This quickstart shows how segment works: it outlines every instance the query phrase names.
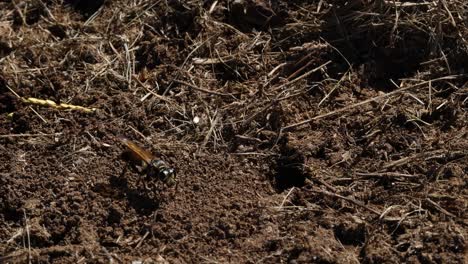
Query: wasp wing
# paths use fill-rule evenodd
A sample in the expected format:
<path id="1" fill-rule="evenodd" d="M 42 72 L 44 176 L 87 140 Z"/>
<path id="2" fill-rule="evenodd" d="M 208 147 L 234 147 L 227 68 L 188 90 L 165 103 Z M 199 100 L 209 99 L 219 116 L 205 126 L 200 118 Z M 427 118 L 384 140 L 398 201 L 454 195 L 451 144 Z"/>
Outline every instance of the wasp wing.
<path id="1" fill-rule="evenodd" d="M 119 138 L 119 139 L 130 151 L 133 156 L 138 160 L 140 160 L 149 165 L 154 158 L 153 154 L 139 146 L 135 143 L 128 139 L 123 137 Z"/>

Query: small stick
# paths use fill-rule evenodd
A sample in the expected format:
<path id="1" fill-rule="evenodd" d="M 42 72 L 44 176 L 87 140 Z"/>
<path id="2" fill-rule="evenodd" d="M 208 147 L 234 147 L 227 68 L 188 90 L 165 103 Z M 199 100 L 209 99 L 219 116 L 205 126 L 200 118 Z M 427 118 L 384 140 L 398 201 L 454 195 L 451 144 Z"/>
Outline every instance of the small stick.
<path id="1" fill-rule="evenodd" d="M 108 258 L 109 259 L 109 263 L 112 263 L 110 264 L 114 263 L 114 261 L 108 250 L 104 247 L 102 247 L 102 249 L 105 254 Z"/>
<path id="2" fill-rule="evenodd" d="M 23 137 L 42 137 L 57 136 L 63 134 L 61 133 L 54 133 L 50 134 L 10 134 L 0 135 L 0 138 L 6 138 Z"/>
<path id="3" fill-rule="evenodd" d="M 208 38 L 197 46 L 189 53 L 180 67 L 180 68 L 182 71 L 184 67 L 191 56 L 200 48 L 206 43 L 214 37 L 210 37 Z M 165 96 L 166 94 L 170 89 L 175 81 L 176 80 L 174 80 L 170 82 L 165 90 L 162 95 Z M 176 74 L 175 79 L 179 78 L 180 74 L 180 72 L 179 70 Z"/>
<path id="4" fill-rule="evenodd" d="M 235 57 L 231 55 L 230 56 L 226 56 L 221 58 L 193 58 L 192 60 L 193 64 L 198 65 L 208 65 L 221 63 L 228 62 L 234 59 Z"/>
<path id="5" fill-rule="evenodd" d="M 301 72 L 309 66 L 315 61 L 312 60 L 310 60 L 301 67 L 287 77 L 286 79 L 289 80 L 296 77 Z M 294 64 L 294 66 L 298 66 L 299 65 L 311 57 L 312 53 L 309 53 L 309 54 L 300 59 L 299 61 Z"/>
<path id="6" fill-rule="evenodd" d="M 48 122 L 45 118 L 40 115 L 36 110 L 31 107 L 29 107 L 30 109 L 31 110 L 45 123 L 47 124 Z"/>
<path id="7" fill-rule="evenodd" d="M 198 87 L 192 84 L 179 80 L 175 79 L 177 80 L 173 80 L 173 82 L 185 85 L 195 90 L 203 92 L 210 94 L 212 94 L 222 96 L 227 96 L 231 97 L 234 95 L 230 94 L 222 93 L 205 89 L 203 88 Z"/>
<path id="8" fill-rule="evenodd" d="M 7 239 L 6 243 L 9 244 L 15 241 L 16 238 L 22 235 L 23 235 L 24 231 L 24 229 L 23 228 L 19 228 L 17 232 L 8 240 Z"/>
<path id="9" fill-rule="evenodd" d="M 204 148 L 208 142 L 209 138 L 210 138 L 217 123 L 219 119 L 219 116 L 216 111 L 214 115 L 214 119 L 211 123 L 211 125 L 207 134 L 205 137 L 201 146 L 200 149 Z"/>
<path id="10" fill-rule="evenodd" d="M 285 203 L 288 198 L 292 193 L 295 189 L 295 187 L 292 187 L 288 193 L 286 195 L 279 206 L 278 209 L 282 209 Z"/>
<path id="11" fill-rule="evenodd" d="M 356 200 L 355 199 L 339 195 L 339 194 L 332 193 L 327 191 L 319 190 L 310 190 L 313 192 L 323 194 L 332 197 L 337 198 L 350 202 L 367 210 L 375 214 L 380 217 L 382 214 L 382 213 L 374 209 L 367 206 L 361 202 Z"/>
<path id="12" fill-rule="evenodd" d="M 398 167 L 406 164 L 412 161 L 426 157 L 433 155 L 438 155 L 442 154 L 446 152 L 445 150 L 434 150 L 434 151 L 419 153 L 415 154 L 411 156 L 404 157 L 398 160 L 394 161 L 392 161 L 383 166 L 384 169 L 387 169 L 393 167 Z"/>
<path id="13" fill-rule="evenodd" d="M 147 231 L 139 241 L 137 245 L 136 244 L 135 249 L 141 246 L 143 242 L 149 234 L 149 231 Z"/>
<path id="14" fill-rule="evenodd" d="M 142 87 L 150 94 L 163 101 L 171 103 L 171 101 L 165 97 L 158 94 L 154 91 L 151 89 L 150 89 L 141 81 L 134 75 L 133 78 L 138 84 Z"/>
<path id="15" fill-rule="evenodd" d="M 20 8 L 17 4 L 16 1 L 12 1 L 12 3 L 14 7 L 18 13 L 19 17 L 20 16 L 22 23 L 22 25 L 26 25 L 27 24 L 26 21 L 24 14 L 22 13 Z"/>
<path id="16" fill-rule="evenodd" d="M 30 235 L 29 224 L 28 219 L 26 215 L 26 211 L 24 210 L 23 210 L 25 222 L 26 231 L 28 247 L 28 263 L 32 263 L 31 260 L 31 244 Z"/>
<path id="17" fill-rule="evenodd" d="M 296 123 L 287 126 L 282 128 L 283 131 L 289 130 L 293 128 L 307 124 L 320 119 L 338 114 L 358 107 L 369 103 L 375 101 L 389 97 L 420 86 L 432 82 L 442 80 L 448 80 L 454 78 L 458 76 L 447 76 L 423 82 L 403 88 L 396 90 L 392 92 L 368 99 L 361 102 L 338 109 L 324 114 L 318 115 L 309 119 Z"/>
<path id="18" fill-rule="evenodd" d="M 423 175 L 416 175 L 406 174 L 395 172 L 371 172 L 367 173 L 357 172 L 355 174 L 356 176 L 365 177 L 370 177 L 368 178 L 375 177 L 396 177 L 411 178 L 415 178 Z"/>
<path id="19" fill-rule="evenodd" d="M 330 60 L 325 63 L 311 70 L 296 78 L 291 81 L 287 82 L 272 89 L 275 91 L 281 89 L 285 87 L 293 84 L 307 77 L 317 71 L 323 68 L 332 62 L 331 60 Z"/>
<path id="20" fill-rule="evenodd" d="M 457 25 L 453 16 L 447 5 L 447 4 L 446 0 L 441 0 L 440 2 L 447 13 L 451 21 L 452 25 L 452 26 L 457 27 Z"/>
<path id="21" fill-rule="evenodd" d="M 326 94 L 323 99 L 319 102 L 318 106 L 320 107 L 323 103 L 324 102 L 328 99 L 335 90 L 339 87 L 341 83 L 345 78 L 348 75 L 349 71 L 349 69 L 340 79 L 334 86 L 329 93 Z"/>
<path id="22" fill-rule="evenodd" d="M 21 98 L 20 94 L 19 96 L 18 93 L 15 92 L 12 88 L 7 85 L 6 86 L 8 90 L 9 88 L 10 92 L 12 92 L 17 98 Z"/>
<path id="23" fill-rule="evenodd" d="M 443 208 L 438 204 L 430 199 L 431 198 L 426 198 L 426 201 L 430 203 L 433 207 L 444 214 L 453 218 L 457 218 L 457 216 L 449 212 Z"/>
<path id="24" fill-rule="evenodd" d="M 129 125 L 129 126 L 135 133 L 141 137 L 146 141 L 150 143 L 152 142 L 143 134 L 135 128 L 134 127 Z"/>

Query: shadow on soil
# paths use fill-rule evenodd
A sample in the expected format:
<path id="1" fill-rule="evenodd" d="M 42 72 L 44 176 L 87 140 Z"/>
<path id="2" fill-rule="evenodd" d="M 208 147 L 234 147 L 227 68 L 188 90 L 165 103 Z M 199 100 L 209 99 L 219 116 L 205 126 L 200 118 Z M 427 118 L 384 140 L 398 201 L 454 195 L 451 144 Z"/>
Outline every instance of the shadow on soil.
<path id="1" fill-rule="evenodd" d="M 130 187 L 126 178 L 122 177 L 113 176 L 109 180 L 110 184 L 102 184 L 96 185 L 95 190 L 97 192 L 104 196 L 119 199 L 123 198 L 127 199 L 130 206 L 135 209 L 136 212 L 141 215 L 149 215 L 159 208 L 160 202 L 156 199 L 149 196 L 146 190 L 138 189 L 134 189 Z"/>
<path id="2" fill-rule="evenodd" d="M 429 35 L 424 31 L 416 32 L 410 28 L 399 28 L 399 38 L 389 38 L 383 36 L 393 36 L 393 34 L 383 34 L 382 32 L 389 32 L 393 29 L 386 24 L 380 27 L 369 27 L 365 25 L 379 22 L 374 21 L 372 17 L 364 17 L 357 14 L 361 12 L 369 12 L 379 8 L 374 6 L 369 10 L 369 5 L 365 6 L 363 1 L 356 1 L 352 4 L 343 4 L 331 9 L 327 14 L 325 19 L 326 23 L 322 32 L 322 37 L 342 53 L 351 64 L 359 66 L 360 73 L 365 83 L 376 89 L 388 92 L 389 91 L 395 89 L 395 85 L 390 81 L 392 80 L 398 84 L 398 79 L 410 76 L 419 69 L 421 62 L 425 61 L 428 56 L 430 51 L 429 41 Z M 386 12 L 384 9 L 379 12 Z"/>

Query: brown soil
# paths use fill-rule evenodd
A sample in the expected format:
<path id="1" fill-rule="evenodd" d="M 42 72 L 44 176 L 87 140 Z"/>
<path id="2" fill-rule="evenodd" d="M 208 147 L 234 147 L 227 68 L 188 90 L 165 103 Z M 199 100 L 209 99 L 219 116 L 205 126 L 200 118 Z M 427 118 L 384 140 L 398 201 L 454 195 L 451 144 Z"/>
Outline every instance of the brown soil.
<path id="1" fill-rule="evenodd" d="M 23 1 L 0 1 L 0 263 L 128 263 L 138 261 L 152 263 L 467 263 L 468 149 L 468 7 L 465 1 L 281 1 L 246 0 L 242 1 L 84 1 L 29 0 Z M 176 169 L 178 182 L 176 189 L 138 174 L 120 157 L 124 147 L 113 139 L 123 135 L 141 144 Z M 98 109 L 92 113 L 28 104 L 19 98 L 31 97 Z"/>

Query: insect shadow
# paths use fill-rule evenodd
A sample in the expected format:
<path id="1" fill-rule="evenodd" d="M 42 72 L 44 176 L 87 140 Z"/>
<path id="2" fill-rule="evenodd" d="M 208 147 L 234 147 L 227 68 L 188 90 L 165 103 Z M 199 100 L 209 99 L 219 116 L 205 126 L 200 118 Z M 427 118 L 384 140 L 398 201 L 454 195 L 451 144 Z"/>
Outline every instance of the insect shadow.
<path id="1" fill-rule="evenodd" d="M 149 215 L 159 208 L 161 203 L 160 199 L 155 199 L 154 193 L 148 193 L 145 189 L 137 188 L 130 187 L 128 180 L 124 175 L 127 171 L 127 167 L 125 167 L 122 172 L 120 176 L 111 176 L 109 180 L 110 186 L 113 190 L 117 190 L 118 193 L 114 193 L 121 198 L 125 197 L 128 201 L 130 206 L 135 209 L 138 214 L 145 215 Z"/>

